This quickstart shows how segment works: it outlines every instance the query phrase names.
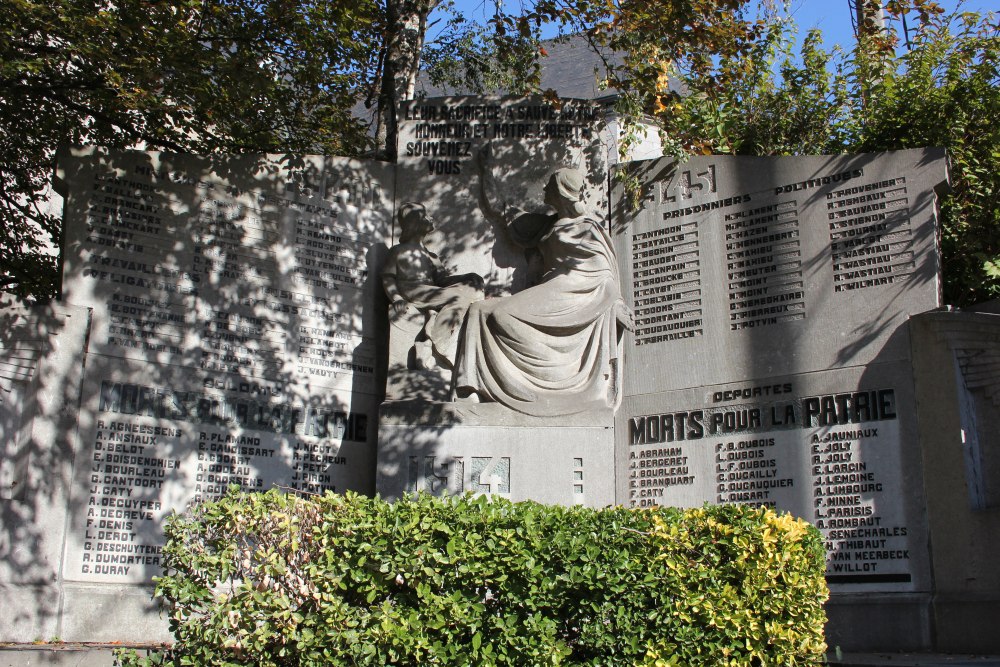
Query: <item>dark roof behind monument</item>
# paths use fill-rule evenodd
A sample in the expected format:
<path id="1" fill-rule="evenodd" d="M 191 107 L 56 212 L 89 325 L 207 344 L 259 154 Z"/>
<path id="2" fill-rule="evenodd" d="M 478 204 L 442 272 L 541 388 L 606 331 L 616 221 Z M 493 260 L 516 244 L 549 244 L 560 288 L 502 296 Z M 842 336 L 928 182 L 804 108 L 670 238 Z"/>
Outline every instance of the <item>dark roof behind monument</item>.
<path id="1" fill-rule="evenodd" d="M 606 75 L 605 59 L 612 63 L 620 59 L 615 53 L 607 51 L 603 59 L 581 34 L 547 40 L 541 42 L 545 55 L 540 56 L 541 72 L 541 89 L 554 89 L 560 97 L 598 100 L 609 105 L 617 95 L 614 90 L 600 88 L 599 84 Z M 437 86 L 431 83 L 424 71 L 417 79 L 416 92 L 417 97 L 431 97 L 475 94 L 474 91 L 446 86 Z M 499 90 L 487 93 L 503 94 L 507 91 Z"/>

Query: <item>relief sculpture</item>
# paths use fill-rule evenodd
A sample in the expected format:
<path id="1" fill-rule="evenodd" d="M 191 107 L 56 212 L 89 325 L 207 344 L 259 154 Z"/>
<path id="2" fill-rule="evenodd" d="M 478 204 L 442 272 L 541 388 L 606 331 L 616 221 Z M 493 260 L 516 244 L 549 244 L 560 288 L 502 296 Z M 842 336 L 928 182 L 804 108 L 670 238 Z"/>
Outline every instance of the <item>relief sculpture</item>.
<path id="1" fill-rule="evenodd" d="M 422 312 L 437 310 L 417 336 L 416 359 L 434 358 L 439 367 L 451 368 L 449 401 L 498 403 L 520 413 L 538 416 L 559 416 L 600 409 L 616 409 L 620 401 L 621 373 L 621 342 L 624 330 L 633 328 L 632 314 L 622 298 L 616 258 L 609 235 L 600 220 L 587 211 L 582 203 L 585 178 L 574 168 L 556 169 L 544 187 L 545 212 L 524 212 L 502 199 L 493 173 L 490 146 L 479 155 L 482 212 L 520 247 L 535 249 L 541 254 L 544 270 L 541 282 L 509 296 L 483 299 L 480 282 L 467 275 L 440 278 L 435 258 L 418 241 L 431 227 L 422 206 L 407 203 L 399 216 L 404 229 L 400 244 L 393 248 L 382 280 L 392 304 L 394 327 L 406 303 Z M 420 362 L 410 365 L 411 371 L 427 367 Z"/>
<path id="2" fill-rule="evenodd" d="M 439 258 L 424 245 L 423 240 L 435 227 L 423 204 L 406 202 L 399 208 L 398 217 L 401 230 L 399 242 L 391 248 L 381 275 L 384 290 L 390 302 L 390 336 L 388 398 L 402 399 L 415 398 L 446 400 L 450 397 L 450 371 L 453 367 L 460 332 L 470 303 L 483 299 L 483 278 L 473 273 L 450 275 Z"/>

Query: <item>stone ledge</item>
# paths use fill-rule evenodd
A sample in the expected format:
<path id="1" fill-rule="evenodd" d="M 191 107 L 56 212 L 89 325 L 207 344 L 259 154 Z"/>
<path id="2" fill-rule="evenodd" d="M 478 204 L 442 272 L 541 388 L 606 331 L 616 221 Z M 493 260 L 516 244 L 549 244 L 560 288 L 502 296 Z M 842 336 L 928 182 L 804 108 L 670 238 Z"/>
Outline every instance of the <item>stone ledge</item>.
<path id="1" fill-rule="evenodd" d="M 544 427 L 602 427 L 611 429 L 614 425 L 614 412 L 605 406 L 570 415 L 547 417 L 539 417 L 516 412 L 498 403 L 453 402 L 443 403 L 433 403 L 422 401 L 384 401 L 379 408 L 380 425 L 391 425 L 428 426 L 447 428 L 452 426 L 519 427 L 539 428 Z"/>

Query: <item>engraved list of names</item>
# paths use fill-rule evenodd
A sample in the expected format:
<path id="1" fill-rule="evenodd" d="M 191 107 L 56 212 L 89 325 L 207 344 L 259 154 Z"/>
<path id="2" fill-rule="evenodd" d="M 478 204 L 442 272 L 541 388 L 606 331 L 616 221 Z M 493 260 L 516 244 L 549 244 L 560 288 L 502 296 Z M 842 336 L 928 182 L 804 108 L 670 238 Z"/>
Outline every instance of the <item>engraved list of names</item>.
<path id="1" fill-rule="evenodd" d="M 136 152 L 81 154 L 61 160 L 62 179 L 67 183 L 65 298 L 94 309 L 81 422 L 85 466 L 78 465 L 78 497 L 64 575 L 78 581 L 144 581 L 158 572 L 164 517 L 194 501 L 218 497 L 232 485 L 252 491 L 279 486 L 311 492 L 371 489 L 374 463 L 373 421 L 377 396 L 373 284 L 369 269 L 384 241 L 392 182 L 384 170 L 348 160 L 303 157 L 293 166 L 271 156 L 214 159 Z"/>

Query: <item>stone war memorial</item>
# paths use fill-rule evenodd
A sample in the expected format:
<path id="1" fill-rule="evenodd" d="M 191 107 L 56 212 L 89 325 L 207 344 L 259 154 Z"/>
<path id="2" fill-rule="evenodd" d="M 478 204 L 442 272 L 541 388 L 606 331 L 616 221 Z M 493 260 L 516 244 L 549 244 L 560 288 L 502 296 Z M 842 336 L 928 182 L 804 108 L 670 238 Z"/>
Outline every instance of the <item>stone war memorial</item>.
<path id="1" fill-rule="evenodd" d="M 937 195 L 947 187 L 946 155 L 934 147 L 882 154 L 779 158 L 697 157 L 681 163 L 665 158 L 619 164 L 604 110 L 590 100 L 450 96 L 403 103 L 397 164 L 306 155 L 202 156 L 90 148 L 66 150 L 57 161 L 65 224 L 62 298 L 53 307 L 0 309 L 0 422 L 5 450 L 0 466 L 0 591 L 12 611 L 0 623 L 0 640 L 155 641 L 170 639 L 150 583 L 161 570 L 164 518 L 229 488 L 313 493 L 353 491 L 396 499 L 410 493 L 477 494 L 568 505 L 645 507 L 740 503 L 772 506 L 812 522 L 826 538 L 830 644 L 848 650 L 925 650 L 969 647 L 963 636 L 997 619 L 1000 577 L 984 564 L 994 538 L 982 535 L 1000 492 L 995 437 L 1000 308 L 965 314 L 940 308 Z M 638 190 L 624 188 L 620 170 L 639 182 Z"/>

